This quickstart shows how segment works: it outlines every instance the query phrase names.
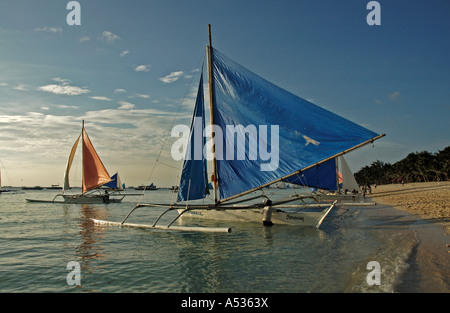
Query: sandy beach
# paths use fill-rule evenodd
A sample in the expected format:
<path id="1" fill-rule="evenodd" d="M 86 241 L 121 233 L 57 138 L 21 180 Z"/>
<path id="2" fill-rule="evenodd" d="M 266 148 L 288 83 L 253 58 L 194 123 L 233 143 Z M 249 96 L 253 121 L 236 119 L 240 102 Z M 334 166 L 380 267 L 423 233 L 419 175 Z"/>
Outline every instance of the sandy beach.
<path id="1" fill-rule="evenodd" d="M 400 225 L 415 232 L 418 243 L 414 249 L 408 261 L 410 267 L 402 279 L 403 283 L 398 292 L 450 292 L 450 182 L 430 182 L 426 183 L 394 184 L 390 185 L 372 186 L 372 193 L 367 196 L 377 203 L 378 213 L 384 216 L 397 216 L 389 223 Z M 398 213 L 393 212 L 392 208 L 396 209 Z"/>
<path id="2" fill-rule="evenodd" d="M 430 222 L 442 224 L 446 230 L 446 234 L 450 234 L 450 181 L 445 182 L 433 182 L 401 184 L 396 184 L 372 186 L 372 194 L 368 195 L 376 202 L 380 204 L 389 205 L 397 209 L 418 215 L 423 219 Z"/>

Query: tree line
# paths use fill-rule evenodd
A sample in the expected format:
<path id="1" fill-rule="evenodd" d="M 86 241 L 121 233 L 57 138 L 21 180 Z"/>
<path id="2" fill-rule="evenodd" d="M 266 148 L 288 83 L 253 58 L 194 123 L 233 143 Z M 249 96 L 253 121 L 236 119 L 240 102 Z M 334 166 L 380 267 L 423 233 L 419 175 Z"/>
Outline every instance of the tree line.
<path id="1" fill-rule="evenodd" d="M 361 185 L 374 184 L 407 183 L 418 182 L 441 181 L 448 181 L 450 174 L 450 145 L 443 150 L 433 153 L 426 151 L 411 153 L 403 159 L 393 164 L 387 163 L 378 160 L 374 162 L 369 166 L 364 167 L 354 174 L 357 183 Z"/>

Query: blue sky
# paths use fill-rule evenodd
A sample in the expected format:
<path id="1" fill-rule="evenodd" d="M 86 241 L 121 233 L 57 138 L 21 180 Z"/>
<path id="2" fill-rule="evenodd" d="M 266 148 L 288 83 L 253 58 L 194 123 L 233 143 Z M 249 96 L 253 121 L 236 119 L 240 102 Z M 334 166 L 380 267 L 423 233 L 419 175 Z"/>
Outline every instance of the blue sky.
<path id="1" fill-rule="evenodd" d="M 69 26 L 66 21 L 68 1 L 54 0 L 37 1 L 1 0 L 0 5 L 0 155 L 3 185 L 46 185 L 62 183 L 66 163 L 71 146 L 80 132 L 82 119 L 86 120 L 86 129 L 101 158 L 111 174 L 118 170 L 126 184 L 135 185 L 146 183 L 149 178 L 158 185 L 168 186 L 176 184 L 177 169 L 159 164 L 151 171 L 164 141 L 174 124 L 189 124 L 197 82 L 208 38 L 207 25 L 212 24 L 214 46 L 229 57 L 270 81 L 295 94 L 372 130 L 388 135 L 372 145 L 348 154 L 347 160 L 353 171 L 376 160 L 393 163 L 412 152 L 425 150 L 436 152 L 450 145 L 450 2 L 445 0 L 427 1 L 411 1 L 401 0 L 381 1 L 381 26 L 369 26 L 366 21 L 368 0 L 331 1 L 319 0 L 259 1 L 246 0 L 234 1 L 174 1 L 114 0 L 78 1 L 81 6 L 81 26 Z M 180 165 L 170 158 L 170 138 L 159 159 L 176 168 Z M 82 176 L 74 173 L 75 186 Z"/>

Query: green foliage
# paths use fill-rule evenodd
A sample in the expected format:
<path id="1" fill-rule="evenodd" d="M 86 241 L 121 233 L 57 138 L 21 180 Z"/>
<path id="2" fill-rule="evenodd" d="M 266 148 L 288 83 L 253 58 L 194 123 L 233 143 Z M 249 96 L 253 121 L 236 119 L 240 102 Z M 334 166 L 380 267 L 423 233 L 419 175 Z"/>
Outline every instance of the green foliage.
<path id="1" fill-rule="evenodd" d="M 370 184 L 378 184 L 422 182 L 435 181 L 448 181 L 450 174 L 450 145 L 444 149 L 434 154 L 426 151 L 411 153 L 405 158 L 393 164 L 385 163 L 378 160 L 374 162 L 369 166 L 362 167 L 354 176 L 359 185 Z"/>

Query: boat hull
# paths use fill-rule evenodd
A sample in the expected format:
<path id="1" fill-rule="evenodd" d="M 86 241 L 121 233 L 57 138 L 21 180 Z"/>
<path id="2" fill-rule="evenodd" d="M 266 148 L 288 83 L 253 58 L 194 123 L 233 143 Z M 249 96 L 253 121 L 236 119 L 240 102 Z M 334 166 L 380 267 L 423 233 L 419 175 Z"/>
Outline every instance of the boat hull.
<path id="1" fill-rule="evenodd" d="M 213 209 L 207 210 L 199 210 L 193 209 L 186 212 L 181 217 L 212 219 L 224 221 L 255 222 L 262 223 L 264 218 L 264 209 L 254 208 L 256 209 L 217 210 Z M 289 212 L 273 208 L 270 221 L 275 225 L 279 224 L 312 227 L 318 228 L 321 224 L 323 220 L 328 214 L 330 212 L 334 205 L 332 205 L 325 209 L 317 211 L 305 211 Z M 180 209 L 177 211 L 181 214 L 184 209 Z"/>
<path id="2" fill-rule="evenodd" d="M 58 195 L 52 200 L 28 199 L 25 200 L 29 202 L 46 203 L 58 203 L 81 204 L 90 204 L 111 203 L 120 203 L 124 197 L 124 194 L 120 197 L 114 197 L 102 195 Z M 63 197 L 64 201 L 55 199 L 59 196 Z"/>
<path id="3" fill-rule="evenodd" d="M 61 195 L 64 199 L 64 203 L 88 204 L 109 203 L 119 203 L 123 200 L 123 196 L 119 197 L 118 198 L 104 195 Z"/>

